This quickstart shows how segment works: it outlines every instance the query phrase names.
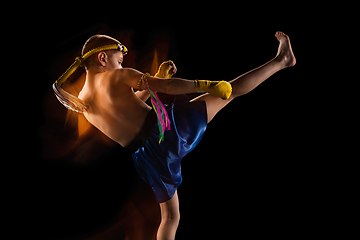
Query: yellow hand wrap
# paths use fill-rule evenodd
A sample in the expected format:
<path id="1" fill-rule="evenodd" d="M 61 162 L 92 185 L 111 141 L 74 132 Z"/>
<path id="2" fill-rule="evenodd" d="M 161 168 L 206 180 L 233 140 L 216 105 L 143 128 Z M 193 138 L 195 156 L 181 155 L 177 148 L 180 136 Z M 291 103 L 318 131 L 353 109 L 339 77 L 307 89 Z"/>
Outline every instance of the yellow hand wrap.
<path id="1" fill-rule="evenodd" d="M 204 91 L 209 93 L 214 96 L 219 97 L 223 99 L 227 99 L 231 96 L 232 92 L 232 88 L 230 83 L 225 81 L 217 81 L 199 80 L 195 80 L 196 91 Z"/>
<path id="2" fill-rule="evenodd" d="M 173 76 L 173 72 L 169 72 L 171 68 L 170 67 L 169 65 L 173 62 L 170 60 L 166 61 L 164 61 L 159 67 L 158 71 L 157 72 L 154 76 L 156 77 L 163 78 L 171 78 Z"/>

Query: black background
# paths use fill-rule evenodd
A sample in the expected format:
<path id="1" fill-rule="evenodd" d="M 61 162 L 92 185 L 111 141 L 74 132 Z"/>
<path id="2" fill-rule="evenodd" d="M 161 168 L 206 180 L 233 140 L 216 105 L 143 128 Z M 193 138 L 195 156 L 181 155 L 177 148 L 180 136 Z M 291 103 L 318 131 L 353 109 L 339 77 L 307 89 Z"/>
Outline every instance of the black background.
<path id="1" fill-rule="evenodd" d="M 200 144 L 182 162 L 183 182 L 178 190 L 180 205 L 181 219 L 176 239 L 239 238 L 246 235 L 250 238 L 270 237 L 293 238 L 334 231 L 322 223 L 333 214 L 327 211 L 328 205 L 327 190 L 337 185 L 327 178 L 327 169 L 332 163 L 321 158 L 323 150 L 319 143 L 326 132 L 324 122 L 316 117 L 324 111 L 321 98 L 314 100 L 314 89 L 310 86 L 315 77 L 309 78 L 309 73 L 315 69 L 307 34 L 318 29 L 315 21 L 311 24 L 299 16 L 286 12 L 265 10 L 257 11 L 252 7 L 249 12 L 229 5 L 212 6 L 211 11 L 182 7 L 168 15 L 164 9 L 154 15 L 144 12 L 122 13 L 110 18 L 107 13 L 97 14 L 94 10 L 88 20 L 78 12 L 69 12 L 65 21 L 56 15 L 45 15 L 41 21 L 32 24 L 26 33 L 32 43 L 32 71 L 38 72 L 31 87 L 34 94 L 33 116 L 27 118 L 25 126 L 28 144 L 37 145 L 30 153 L 20 151 L 22 143 L 18 143 L 19 154 L 30 161 L 21 162 L 22 176 L 20 186 L 18 225 L 30 235 L 42 239 L 153 239 L 160 220 L 159 208 L 148 186 L 140 180 L 133 165 L 130 153 L 95 130 L 81 139 L 76 139 L 76 129 L 71 120 L 66 123 L 67 110 L 56 100 L 51 88 L 52 83 L 59 77 L 80 53 L 82 45 L 90 36 L 98 33 L 110 35 L 118 39 L 129 48 L 129 54 L 125 58 L 122 66 L 136 68 L 143 72 L 150 72 L 155 48 L 159 53 L 159 62 L 172 59 L 178 67 L 177 76 L 186 79 L 230 80 L 272 59 L 277 51 L 278 43 L 274 35 L 277 30 L 289 34 L 297 62 L 296 66 L 277 73 L 253 91 L 236 99 L 218 114 L 210 124 Z"/>

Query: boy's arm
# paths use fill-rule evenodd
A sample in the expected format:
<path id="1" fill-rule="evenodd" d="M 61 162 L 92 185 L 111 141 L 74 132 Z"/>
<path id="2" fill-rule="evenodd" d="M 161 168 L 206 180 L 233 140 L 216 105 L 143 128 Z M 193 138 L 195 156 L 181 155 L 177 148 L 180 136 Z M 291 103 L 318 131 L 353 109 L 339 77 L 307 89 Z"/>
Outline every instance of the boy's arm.
<path id="1" fill-rule="evenodd" d="M 195 93 L 196 91 L 195 86 L 195 82 L 191 80 L 187 80 L 178 78 L 173 78 L 167 79 L 159 78 L 151 76 L 148 76 L 147 78 L 149 86 L 156 91 L 163 93 L 165 93 L 171 95 L 178 95 L 182 94 Z"/>
<path id="2" fill-rule="evenodd" d="M 194 93 L 200 91 L 204 91 L 221 98 L 226 99 L 230 97 L 232 90 L 231 84 L 227 82 L 223 81 L 218 81 L 196 80 L 195 81 L 177 78 L 166 79 L 149 76 L 147 78 L 149 86 L 154 90 L 159 92 L 164 93 L 171 95 L 176 95 Z M 137 89 L 138 83 L 143 75 L 144 74 L 134 69 L 119 69 L 119 80 L 121 81 L 130 87 Z M 142 84 L 140 84 L 140 90 L 144 90 Z"/>
<path id="3" fill-rule="evenodd" d="M 191 80 L 187 80 L 178 78 L 173 78 L 169 79 L 159 78 L 151 76 L 148 76 L 147 79 L 149 85 L 153 90 L 171 95 L 185 94 L 192 93 L 196 92 L 195 87 L 195 82 Z M 140 90 L 144 90 L 142 87 L 142 84 L 140 84 L 140 89 L 137 87 L 139 81 L 144 74 L 134 69 L 121 69 L 117 71 L 119 72 L 118 81 L 123 81 L 127 85 L 132 88 Z"/>

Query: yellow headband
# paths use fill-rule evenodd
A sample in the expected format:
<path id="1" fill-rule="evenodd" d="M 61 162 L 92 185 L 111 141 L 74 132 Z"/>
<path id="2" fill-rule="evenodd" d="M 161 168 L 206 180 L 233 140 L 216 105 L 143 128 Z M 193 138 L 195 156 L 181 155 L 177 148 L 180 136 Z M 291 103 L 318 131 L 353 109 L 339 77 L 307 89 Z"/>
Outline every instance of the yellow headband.
<path id="1" fill-rule="evenodd" d="M 87 52 L 82 56 L 78 57 L 75 58 L 75 62 L 57 79 L 55 83 L 56 83 L 60 86 L 74 73 L 79 66 L 82 66 L 84 61 L 93 54 L 96 53 L 103 51 L 110 50 L 117 50 L 121 51 L 125 55 L 126 55 L 128 51 L 126 47 L 124 45 L 120 44 L 113 44 L 111 45 L 107 45 L 98 47 L 91 50 Z"/>

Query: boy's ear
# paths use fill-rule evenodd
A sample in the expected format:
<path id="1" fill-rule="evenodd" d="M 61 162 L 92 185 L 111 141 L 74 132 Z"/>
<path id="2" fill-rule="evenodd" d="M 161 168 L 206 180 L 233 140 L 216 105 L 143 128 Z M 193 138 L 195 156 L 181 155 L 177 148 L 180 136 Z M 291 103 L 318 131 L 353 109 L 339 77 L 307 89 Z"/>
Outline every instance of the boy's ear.
<path id="1" fill-rule="evenodd" d="M 107 60 L 107 56 L 105 52 L 100 52 L 98 55 L 98 60 L 102 66 L 106 66 Z"/>

